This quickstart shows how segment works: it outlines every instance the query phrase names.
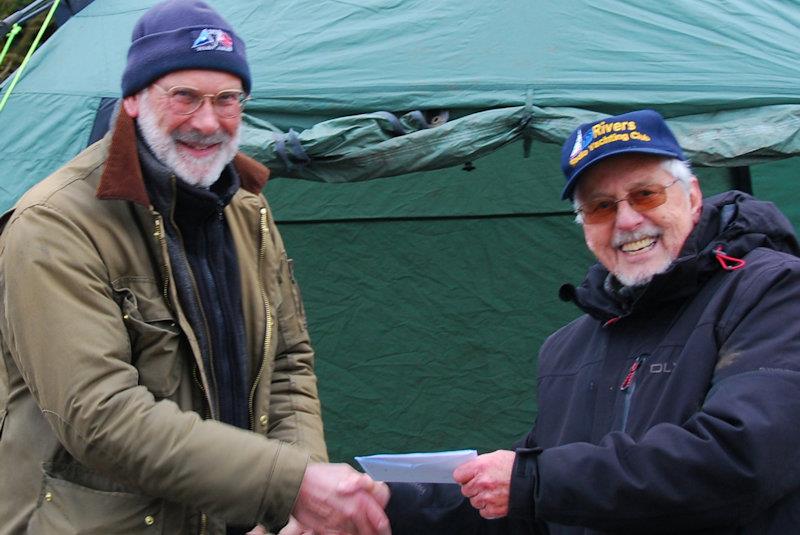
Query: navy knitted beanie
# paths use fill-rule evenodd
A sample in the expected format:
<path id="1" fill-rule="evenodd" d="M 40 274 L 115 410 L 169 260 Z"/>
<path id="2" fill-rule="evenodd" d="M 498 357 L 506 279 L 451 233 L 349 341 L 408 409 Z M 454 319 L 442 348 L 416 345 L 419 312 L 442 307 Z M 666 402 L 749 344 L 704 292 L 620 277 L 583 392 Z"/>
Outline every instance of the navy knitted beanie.
<path id="1" fill-rule="evenodd" d="M 204 2 L 197 0 L 168 0 L 152 7 L 139 19 L 134 28 L 126 66 L 122 79 L 122 92 L 124 97 L 134 94 L 151 84 L 155 80 L 173 71 L 188 69 L 204 69 L 228 72 L 240 78 L 245 92 L 249 94 L 251 87 L 251 74 L 247 63 L 244 43 L 233 31 L 230 25 L 220 15 Z"/>

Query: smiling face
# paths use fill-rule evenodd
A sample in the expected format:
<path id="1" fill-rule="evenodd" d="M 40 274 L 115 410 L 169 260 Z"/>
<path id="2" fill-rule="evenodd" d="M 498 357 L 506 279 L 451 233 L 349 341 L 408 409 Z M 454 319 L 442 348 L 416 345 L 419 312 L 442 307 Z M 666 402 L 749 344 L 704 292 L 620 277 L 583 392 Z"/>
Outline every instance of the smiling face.
<path id="1" fill-rule="evenodd" d="M 604 267 L 626 286 L 640 285 L 649 282 L 655 274 L 665 271 L 678 256 L 686 239 L 699 219 L 702 205 L 702 195 L 696 178 L 692 177 L 688 190 L 681 181 L 665 189 L 666 201 L 661 205 L 641 213 L 634 210 L 626 200 L 616 203 L 616 215 L 608 221 L 583 225 L 584 236 L 588 247 Z M 633 153 L 611 157 L 601 161 L 586 170 L 576 189 L 576 197 L 579 205 L 597 198 L 622 199 L 633 189 L 646 185 L 659 184 L 665 187 L 676 179 L 661 166 L 662 158 L 650 155 Z"/>
<path id="2" fill-rule="evenodd" d="M 178 86 L 195 88 L 199 93 L 215 95 L 221 91 L 242 88 L 240 79 L 226 72 L 202 70 L 182 70 L 167 74 L 139 93 L 125 98 L 123 104 L 128 114 L 136 119 L 144 139 L 157 158 L 187 183 L 202 187 L 208 187 L 216 181 L 223 169 L 232 159 L 238 150 L 241 116 L 229 117 L 220 117 L 214 110 L 210 101 L 207 97 L 197 110 L 187 115 L 176 114 L 171 108 L 165 90 Z"/>

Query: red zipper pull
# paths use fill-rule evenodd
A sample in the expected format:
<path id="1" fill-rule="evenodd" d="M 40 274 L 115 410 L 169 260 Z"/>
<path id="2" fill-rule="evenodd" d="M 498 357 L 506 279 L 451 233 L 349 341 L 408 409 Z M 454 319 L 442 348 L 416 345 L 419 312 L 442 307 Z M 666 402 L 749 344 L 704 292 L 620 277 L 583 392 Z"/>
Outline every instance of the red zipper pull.
<path id="1" fill-rule="evenodd" d="M 746 264 L 746 260 L 727 255 L 721 245 L 713 249 L 716 257 L 722 268 L 728 271 L 734 271 L 743 268 Z"/>
<path id="2" fill-rule="evenodd" d="M 635 374 L 639 367 L 641 363 L 641 357 L 637 357 L 631 366 L 620 387 L 621 392 L 628 389 L 633 381 Z"/>

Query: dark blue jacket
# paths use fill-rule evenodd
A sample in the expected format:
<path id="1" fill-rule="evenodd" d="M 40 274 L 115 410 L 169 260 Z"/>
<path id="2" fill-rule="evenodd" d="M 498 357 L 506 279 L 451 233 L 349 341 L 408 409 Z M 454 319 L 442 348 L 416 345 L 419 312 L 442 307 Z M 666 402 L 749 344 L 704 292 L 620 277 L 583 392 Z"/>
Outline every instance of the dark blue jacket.
<path id="1" fill-rule="evenodd" d="M 700 219 L 675 263 L 638 293 L 629 295 L 609 288 L 606 269 L 593 265 L 581 287 L 562 286 L 562 297 L 573 301 L 587 313 L 555 333 L 543 344 L 539 358 L 538 419 L 518 451 L 512 478 L 509 518 L 484 522 L 457 493 L 457 487 L 395 486 L 389 509 L 394 534 L 514 534 L 544 533 L 562 535 L 681 533 L 770 535 L 800 534 L 800 267 L 799 250 L 791 225 L 773 206 L 735 191 L 707 199 Z M 730 270 L 735 261 L 722 258 L 721 253 L 747 262 L 742 268 Z M 423 505 L 425 517 L 415 511 Z"/>

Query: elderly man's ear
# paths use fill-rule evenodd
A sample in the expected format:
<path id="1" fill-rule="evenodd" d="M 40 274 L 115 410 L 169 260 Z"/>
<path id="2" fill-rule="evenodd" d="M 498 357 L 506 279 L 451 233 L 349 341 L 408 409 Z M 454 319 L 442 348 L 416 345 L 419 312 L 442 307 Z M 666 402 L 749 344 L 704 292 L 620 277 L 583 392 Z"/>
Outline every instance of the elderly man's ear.
<path id="1" fill-rule="evenodd" d="M 130 117 L 134 118 L 138 117 L 139 113 L 139 99 L 138 94 L 134 94 L 124 98 L 122 102 L 122 105 L 126 112 Z"/>
<path id="2" fill-rule="evenodd" d="M 691 181 L 689 194 L 690 202 L 690 206 L 693 224 L 697 224 L 700 218 L 702 209 L 703 199 L 702 193 L 697 178 L 693 176 Z"/>

